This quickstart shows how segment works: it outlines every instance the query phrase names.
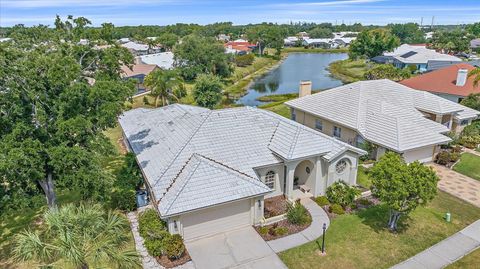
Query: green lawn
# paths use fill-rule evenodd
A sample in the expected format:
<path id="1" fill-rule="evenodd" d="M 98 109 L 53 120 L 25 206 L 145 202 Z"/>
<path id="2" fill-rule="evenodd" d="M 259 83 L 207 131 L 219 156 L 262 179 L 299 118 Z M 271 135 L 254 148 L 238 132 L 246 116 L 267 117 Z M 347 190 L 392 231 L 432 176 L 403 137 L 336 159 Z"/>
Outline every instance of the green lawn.
<path id="1" fill-rule="evenodd" d="M 360 165 L 358 166 L 357 177 L 357 183 L 362 186 L 368 188 L 370 188 L 372 184 L 372 182 L 370 178 L 367 173 L 367 169 Z"/>
<path id="2" fill-rule="evenodd" d="M 438 195 L 428 206 L 418 208 L 407 218 L 401 218 L 400 232 L 394 235 L 384 228 L 388 218 L 388 209 L 383 206 L 376 206 L 352 215 L 345 215 L 335 218 L 327 232 L 326 239 L 326 247 L 327 255 L 323 257 L 317 255 L 318 243 L 314 241 L 293 249 L 280 253 L 281 258 L 289 268 L 333 268 L 337 269 L 348 268 L 387 268 L 408 258 L 451 235 L 480 218 L 480 209 L 440 191 Z M 452 223 L 446 223 L 443 218 L 446 211 L 452 212 Z"/>
<path id="3" fill-rule="evenodd" d="M 469 153 L 463 153 L 460 160 L 453 168 L 453 170 L 472 178 L 478 180 L 480 180 L 480 157 L 476 155 Z"/>
<path id="4" fill-rule="evenodd" d="M 477 250 L 473 252 L 454 263 L 447 267 L 445 268 L 452 269 L 476 269 L 480 268 L 480 249 L 477 249 Z"/>
<path id="5" fill-rule="evenodd" d="M 365 60 L 355 60 L 353 61 L 348 59 L 346 60 L 336 61 L 330 64 L 329 69 L 333 77 L 341 80 L 346 83 L 349 83 L 361 80 L 364 80 L 364 74 L 369 69 L 368 65 Z"/>

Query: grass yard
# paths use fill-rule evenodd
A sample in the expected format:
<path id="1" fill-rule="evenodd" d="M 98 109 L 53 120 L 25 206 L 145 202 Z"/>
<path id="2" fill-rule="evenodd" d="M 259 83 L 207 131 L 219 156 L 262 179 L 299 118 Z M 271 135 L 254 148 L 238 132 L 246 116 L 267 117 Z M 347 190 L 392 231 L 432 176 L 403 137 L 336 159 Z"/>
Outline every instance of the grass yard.
<path id="1" fill-rule="evenodd" d="M 480 157 L 476 155 L 469 153 L 463 153 L 461 156 L 460 160 L 452 169 L 462 174 L 477 180 L 480 180 Z"/>
<path id="2" fill-rule="evenodd" d="M 360 165 L 358 166 L 357 177 L 357 184 L 367 188 L 370 188 L 372 184 L 372 180 L 370 178 L 367 173 L 367 169 L 364 167 Z"/>
<path id="3" fill-rule="evenodd" d="M 364 74 L 368 69 L 368 65 L 365 60 L 355 60 L 353 61 L 348 59 L 346 60 L 336 61 L 330 64 L 329 69 L 333 77 L 337 78 L 341 80 L 346 83 L 349 83 L 357 81 L 364 80 Z"/>
<path id="4" fill-rule="evenodd" d="M 446 267 L 448 269 L 476 269 L 480 268 L 480 249 L 477 249 L 468 255 L 459 260 L 452 264 Z"/>
<path id="5" fill-rule="evenodd" d="M 290 109 L 282 102 L 274 102 L 268 104 L 259 106 L 259 108 L 271 111 L 282 116 L 286 118 L 290 118 Z"/>
<path id="6" fill-rule="evenodd" d="M 425 207 L 421 207 L 416 210 L 407 218 L 402 218 L 399 226 L 401 230 L 396 235 L 385 229 L 388 217 L 388 209 L 381 205 L 364 210 L 356 214 L 339 216 L 333 220 L 326 234 L 326 256 L 322 257 L 316 254 L 321 242 L 321 238 L 316 242 L 311 242 L 296 248 L 280 253 L 280 257 L 289 268 L 334 268 L 338 269 L 349 268 L 387 268 L 404 260 L 433 245 L 451 235 L 480 218 L 480 209 L 443 192 L 439 192 L 438 196 L 429 204 Z M 452 223 L 446 223 L 443 218 L 446 211 L 452 212 Z"/>

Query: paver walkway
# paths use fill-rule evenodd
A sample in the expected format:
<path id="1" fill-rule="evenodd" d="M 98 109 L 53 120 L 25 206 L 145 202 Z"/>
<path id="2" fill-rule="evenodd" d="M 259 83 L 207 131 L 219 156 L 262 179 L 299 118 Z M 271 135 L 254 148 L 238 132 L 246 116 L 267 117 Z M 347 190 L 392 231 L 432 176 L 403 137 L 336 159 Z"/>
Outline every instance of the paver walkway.
<path id="1" fill-rule="evenodd" d="M 470 153 L 475 155 L 480 156 L 480 152 L 478 152 L 478 151 L 467 148 L 464 148 L 464 150 L 465 152 Z"/>
<path id="2" fill-rule="evenodd" d="M 142 264 L 144 269 L 164 269 L 164 267 L 159 264 L 155 258 L 149 255 L 144 245 L 144 240 L 140 235 L 138 229 L 138 220 L 136 212 L 131 212 L 127 214 L 127 216 L 130 222 L 132 232 L 134 237 L 135 245 L 137 252 L 141 254 Z M 186 263 L 174 268 L 177 269 L 196 269 L 192 261 Z"/>
<path id="3" fill-rule="evenodd" d="M 459 232 L 440 242 L 426 250 L 397 265 L 393 266 L 392 269 L 439 269 L 447 266 L 480 247 L 480 220 L 478 220 Z"/>
<path id="4" fill-rule="evenodd" d="M 330 221 L 325 211 L 312 200 L 309 198 L 302 198 L 301 203 L 308 210 L 312 217 L 312 222 L 310 226 L 304 230 L 298 233 L 286 236 L 275 240 L 267 241 L 267 244 L 277 253 L 294 247 L 299 246 L 314 240 L 321 236 L 323 232 L 323 224 L 326 223 L 328 229 Z"/>
<path id="5" fill-rule="evenodd" d="M 433 164 L 429 164 L 436 172 L 440 179 L 438 183 L 438 187 L 439 189 L 457 197 L 474 205 L 480 208 L 480 181 L 470 178 L 453 170 L 449 169 L 444 166 L 432 163 Z"/>

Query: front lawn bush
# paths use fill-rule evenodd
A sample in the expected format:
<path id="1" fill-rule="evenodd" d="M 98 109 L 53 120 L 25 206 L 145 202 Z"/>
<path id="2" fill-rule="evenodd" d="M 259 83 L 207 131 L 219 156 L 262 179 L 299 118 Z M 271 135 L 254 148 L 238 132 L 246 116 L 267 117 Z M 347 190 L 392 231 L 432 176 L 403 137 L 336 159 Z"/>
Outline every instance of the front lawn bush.
<path id="1" fill-rule="evenodd" d="M 359 193 L 359 191 L 355 188 L 350 186 L 344 182 L 342 181 L 338 181 L 333 184 L 327 188 L 327 190 L 326 195 L 331 204 L 338 204 L 345 208 L 345 207 L 350 206 L 352 205 L 356 197 Z"/>
<path id="2" fill-rule="evenodd" d="M 297 201 L 293 204 L 289 204 L 288 206 L 287 213 L 287 219 L 291 224 L 302 225 L 306 224 L 310 221 L 310 217 L 307 210 L 306 209 L 303 205 L 301 205 L 299 201 Z"/>
<path id="3" fill-rule="evenodd" d="M 111 197 L 111 206 L 114 208 L 125 211 L 131 211 L 135 209 L 136 209 L 136 191 L 132 189 L 119 189 L 112 192 Z"/>
<path id="4" fill-rule="evenodd" d="M 149 238 L 144 240 L 144 245 L 147 250 L 147 251 L 151 256 L 158 257 L 162 255 L 165 249 L 164 240 L 158 239 L 151 239 Z"/>
<path id="5" fill-rule="evenodd" d="M 258 229 L 260 234 L 262 235 L 266 235 L 269 231 L 269 228 L 265 226 L 264 226 L 262 227 L 261 227 Z"/>
<path id="6" fill-rule="evenodd" d="M 325 196 L 320 196 L 315 198 L 315 202 L 320 206 L 325 206 L 330 204 L 330 203 L 327 197 Z"/>
<path id="7" fill-rule="evenodd" d="M 275 230 L 275 234 L 280 235 L 278 236 L 283 236 L 287 234 L 288 232 L 288 228 L 286 227 L 277 227 Z"/>
<path id="8" fill-rule="evenodd" d="M 254 54 L 252 53 L 248 54 L 242 55 L 236 55 L 235 58 L 235 64 L 240 67 L 244 67 L 252 64 L 254 60 Z"/>
<path id="9" fill-rule="evenodd" d="M 438 153 L 436 157 L 436 163 L 441 165 L 445 165 L 449 163 L 450 159 L 450 153 L 446 151 L 442 151 Z"/>
<path id="10" fill-rule="evenodd" d="M 161 231 L 165 231 L 165 225 L 163 221 L 161 221 L 157 213 L 154 209 L 147 209 L 140 215 L 139 220 L 139 232 L 141 236 L 145 239 L 149 237 L 150 236 L 157 236 Z"/>
<path id="11" fill-rule="evenodd" d="M 185 251 L 185 246 L 182 238 L 179 234 L 175 234 L 165 238 L 165 253 L 169 259 L 177 259 L 181 257 Z"/>
<path id="12" fill-rule="evenodd" d="M 465 147 L 472 149 L 475 149 L 480 143 L 480 135 L 474 135 L 470 136 L 462 136 L 460 139 L 460 144 L 461 144 Z"/>
<path id="13" fill-rule="evenodd" d="M 345 214 L 345 212 L 342 206 L 338 204 L 334 204 L 330 206 L 330 212 L 335 214 L 337 215 L 341 215 Z"/>

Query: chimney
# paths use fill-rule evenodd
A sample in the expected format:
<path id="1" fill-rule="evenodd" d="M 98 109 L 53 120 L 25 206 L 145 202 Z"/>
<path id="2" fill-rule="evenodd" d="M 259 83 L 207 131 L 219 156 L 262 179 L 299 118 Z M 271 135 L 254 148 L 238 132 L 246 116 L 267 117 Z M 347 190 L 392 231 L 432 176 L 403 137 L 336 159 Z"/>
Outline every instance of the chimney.
<path id="1" fill-rule="evenodd" d="M 142 64 L 141 57 L 138 56 L 134 58 L 134 64 Z"/>
<path id="2" fill-rule="evenodd" d="M 312 82 L 310 81 L 301 81 L 300 84 L 299 93 L 299 97 L 303 97 L 306 96 L 311 95 L 312 86 Z"/>
<path id="3" fill-rule="evenodd" d="M 464 86 L 466 83 L 468 75 L 468 70 L 466 69 L 459 69 L 457 74 L 456 85 L 457 86 Z"/>

